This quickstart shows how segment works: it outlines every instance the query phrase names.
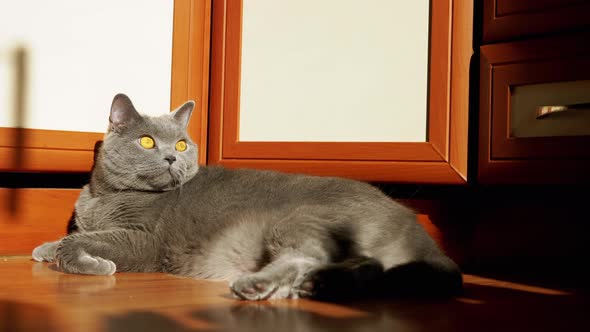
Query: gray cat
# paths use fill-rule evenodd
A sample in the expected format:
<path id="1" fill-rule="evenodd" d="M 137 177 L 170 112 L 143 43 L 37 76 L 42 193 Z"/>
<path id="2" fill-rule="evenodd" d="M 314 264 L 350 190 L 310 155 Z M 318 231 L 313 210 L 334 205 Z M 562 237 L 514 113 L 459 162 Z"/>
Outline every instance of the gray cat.
<path id="1" fill-rule="evenodd" d="M 327 299 L 388 295 L 422 294 L 426 295 L 453 294 L 462 288 L 462 278 L 458 266 L 442 252 L 416 221 L 415 214 L 368 184 L 340 178 L 285 174 L 277 172 L 254 170 L 230 170 L 219 167 L 198 167 L 197 148 L 185 131 L 195 103 L 190 101 L 168 114 L 158 117 L 141 116 L 126 95 L 117 94 L 112 104 L 108 131 L 96 157 L 89 184 L 84 187 L 75 205 L 75 231 L 58 241 L 41 245 L 32 252 L 36 261 L 55 261 L 63 272 L 109 276 L 117 271 L 163 272 L 196 278 L 229 280 L 231 292 L 239 298 L 249 300 L 308 297 Z"/>

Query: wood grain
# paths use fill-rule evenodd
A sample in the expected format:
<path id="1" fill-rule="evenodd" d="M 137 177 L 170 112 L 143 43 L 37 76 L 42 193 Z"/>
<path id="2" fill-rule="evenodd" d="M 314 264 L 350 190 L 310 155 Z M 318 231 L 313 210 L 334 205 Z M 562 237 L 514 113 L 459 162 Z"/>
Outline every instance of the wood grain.
<path id="1" fill-rule="evenodd" d="M 468 180 L 468 141 L 470 87 L 471 83 L 469 78 L 471 60 L 474 52 L 472 47 L 473 37 L 473 1 L 467 0 L 454 0 L 452 16 L 452 42 L 451 67 L 450 124 L 449 164 L 463 179 Z"/>
<path id="2" fill-rule="evenodd" d="M 80 190 L 76 189 L 12 189 L 0 188 L 0 255 L 26 255 L 31 253 L 34 248 L 44 242 L 57 240 L 66 234 L 66 226 L 73 210 L 74 204 L 78 197 Z"/>
<path id="3" fill-rule="evenodd" d="M 18 131 L 22 131 L 24 138 L 23 144 L 20 147 L 27 148 L 54 149 L 92 151 L 95 142 L 103 139 L 104 133 L 94 133 L 52 130 L 30 129 L 0 128 L 0 147 L 11 147 L 15 145 L 13 138 L 16 136 Z M 105 129 L 107 124 L 105 119 Z"/>
<path id="4" fill-rule="evenodd" d="M 224 130 L 223 125 L 224 93 L 223 84 L 225 75 L 226 43 L 225 44 L 226 37 L 227 5 L 227 1 L 214 1 L 212 5 L 212 23 L 210 81 L 210 100 L 208 150 L 207 164 L 218 164 L 222 159 L 222 139 Z"/>
<path id="5" fill-rule="evenodd" d="M 230 297 L 226 283 L 175 277 L 157 273 L 118 273 L 112 276 L 89 276 L 62 274 L 51 264 L 33 262 L 26 258 L 0 258 L 0 331 L 86 331 L 90 332 L 107 331 L 257 331 L 400 331 L 558 331 L 566 324 L 569 331 L 588 330 L 586 308 L 589 300 L 588 295 L 571 289 L 565 290 L 554 286 L 482 275 L 465 275 L 465 291 L 461 296 L 449 299 L 404 299 L 353 301 L 342 303 L 331 303 L 306 300 L 287 300 L 252 302 L 238 301 Z"/>
<path id="6" fill-rule="evenodd" d="M 421 183 L 460 184 L 464 184 L 463 178 L 445 162 L 410 162 L 398 161 L 394 162 L 388 161 L 348 161 L 326 160 L 322 161 L 314 160 L 292 160 L 238 159 L 224 159 L 222 164 L 229 168 L 248 168 L 280 170 L 286 172 L 325 176 L 336 176 L 376 182 Z"/>
<path id="7" fill-rule="evenodd" d="M 209 66 L 211 23 L 211 0 L 175 0 L 174 7 L 174 16 L 172 62 L 171 97 L 171 109 L 178 107 L 188 100 L 194 100 L 196 104 L 189 123 L 188 131 L 192 139 L 199 147 L 199 164 L 206 164 L 208 133 L 207 129 L 209 100 Z"/>
<path id="8" fill-rule="evenodd" d="M 452 11 L 453 1 L 431 1 L 431 17 L 429 30 L 430 34 L 429 64 L 428 73 L 429 77 L 428 114 L 428 143 L 441 154 L 445 160 L 448 160 L 449 136 L 450 102 L 451 55 L 451 49 Z"/>
<path id="9" fill-rule="evenodd" d="M 94 144 L 98 141 L 103 139 L 104 133 L 93 133 L 49 130 L 31 129 L 0 128 L 0 171 L 58 171 L 87 172 L 91 169 Z M 22 139 L 20 143 L 15 141 L 16 135 L 21 135 Z"/>
<path id="10" fill-rule="evenodd" d="M 24 149 L 6 148 L 0 147 L 0 160 L 4 160 L 0 164 L 0 171 L 29 172 L 90 172 L 93 162 L 94 151 L 82 151 L 57 149 L 53 150 L 43 149 Z M 16 150 L 21 156 L 21 161 L 15 166 L 14 162 Z"/>
<path id="11" fill-rule="evenodd" d="M 223 144 L 222 152 L 225 159 L 282 159 L 305 160 L 358 160 L 375 161 L 379 160 L 414 161 L 445 161 L 443 157 L 429 142 L 375 142 L 371 143 L 357 142 L 254 142 L 238 141 L 232 144 Z"/>

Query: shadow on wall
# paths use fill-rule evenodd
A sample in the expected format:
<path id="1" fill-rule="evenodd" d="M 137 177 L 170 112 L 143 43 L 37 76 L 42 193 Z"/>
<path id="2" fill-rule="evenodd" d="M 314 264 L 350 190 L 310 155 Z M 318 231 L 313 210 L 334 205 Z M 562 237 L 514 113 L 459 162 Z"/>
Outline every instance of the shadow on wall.
<path id="1" fill-rule="evenodd" d="M 17 47 L 12 53 L 12 62 L 14 67 L 13 94 L 13 121 L 15 130 L 12 139 L 12 146 L 16 147 L 14 154 L 11 158 L 12 160 L 12 169 L 22 169 L 23 161 L 24 133 L 23 129 L 26 117 L 27 107 L 26 103 L 27 99 L 28 73 L 28 50 L 24 47 Z M 18 194 L 14 189 L 9 197 L 8 207 L 11 214 L 15 214 L 18 206 Z"/>

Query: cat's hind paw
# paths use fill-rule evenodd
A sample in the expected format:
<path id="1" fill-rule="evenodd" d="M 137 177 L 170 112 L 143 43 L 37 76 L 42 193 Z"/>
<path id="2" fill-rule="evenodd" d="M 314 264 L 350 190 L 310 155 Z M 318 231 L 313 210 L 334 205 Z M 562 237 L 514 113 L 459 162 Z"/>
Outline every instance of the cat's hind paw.
<path id="1" fill-rule="evenodd" d="M 373 259 L 365 257 L 360 257 L 347 260 L 342 262 L 329 264 L 312 271 L 307 274 L 295 284 L 294 291 L 299 297 L 308 297 L 320 300 L 344 300 L 360 298 L 368 296 L 376 289 L 384 272 L 382 265 L 377 261 Z"/>
<path id="2" fill-rule="evenodd" d="M 271 281 L 254 275 L 247 275 L 243 276 L 234 282 L 230 284 L 230 289 L 234 295 L 241 299 L 246 300 L 265 300 L 271 298 L 271 297 L 277 289 L 277 285 Z"/>

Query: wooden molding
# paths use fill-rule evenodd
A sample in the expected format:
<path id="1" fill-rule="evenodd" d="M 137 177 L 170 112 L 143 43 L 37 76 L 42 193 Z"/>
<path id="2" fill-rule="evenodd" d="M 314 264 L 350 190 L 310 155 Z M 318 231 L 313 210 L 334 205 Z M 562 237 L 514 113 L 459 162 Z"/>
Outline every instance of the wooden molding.
<path id="1" fill-rule="evenodd" d="M 438 162 L 398 161 L 394 162 L 386 161 L 352 161 L 330 160 L 298 160 L 278 159 L 274 160 L 256 159 L 224 159 L 221 165 L 231 168 L 249 168 L 278 170 L 291 173 L 298 173 L 323 176 L 337 176 L 372 182 L 422 183 L 455 184 L 461 184 L 465 181 L 459 174 L 444 161 Z"/>
<path id="2" fill-rule="evenodd" d="M 428 71 L 429 79 L 428 112 L 428 135 L 427 140 L 430 145 L 439 152 L 444 159 L 448 160 L 450 107 L 451 52 L 452 34 L 452 12 L 453 0 L 446 0 L 444 1 L 432 1 L 430 5 L 431 14 L 431 18 L 429 30 L 430 34 L 429 65 Z"/>
<path id="3" fill-rule="evenodd" d="M 414 161 L 444 161 L 445 159 L 430 142 L 407 143 L 397 143 L 377 142 L 373 143 L 355 142 L 249 142 L 237 141 L 231 144 L 226 144 L 224 139 L 223 152 L 224 159 L 283 159 L 306 160 L 379 160 Z"/>
<path id="4" fill-rule="evenodd" d="M 207 151 L 208 151 L 207 164 L 217 164 L 221 163 L 222 157 L 223 111 L 225 107 L 224 102 L 224 86 L 226 51 L 225 34 L 226 36 L 226 23 L 227 1 L 224 0 L 220 1 L 214 1 L 212 10 L 211 53 L 210 98 L 209 123 L 209 137 Z"/>
<path id="5" fill-rule="evenodd" d="M 470 87 L 469 73 L 473 52 L 472 44 L 473 42 L 473 19 L 474 5 L 472 0 L 454 0 L 453 4 L 452 19 L 451 69 L 450 86 L 451 84 L 450 105 L 450 121 L 449 152 L 448 163 L 457 173 L 463 180 L 467 181 L 468 169 L 468 135 Z"/>
<path id="6" fill-rule="evenodd" d="M 66 234 L 67 225 L 80 191 L 79 189 L 10 189 L 0 188 L 0 256 L 11 255 L 30 255 L 33 249 L 42 243 L 57 240 Z"/>
<path id="7" fill-rule="evenodd" d="M 174 0 L 174 16 L 172 62 L 171 99 L 171 109 L 175 109 L 188 100 L 194 100 L 196 104 L 195 109 L 192 114 L 188 129 L 192 139 L 199 147 L 199 163 L 206 164 L 207 150 L 207 138 L 208 134 L 207 127 L 208 120 L 209 70 L 210 38 L 211 32 L 211 0 Z"/>
<path id="8" fill-rule="evenodd" d="M 78 132 L 32 129 L 0 128 L 0 171 L 33 171 L 56 172 L 62 171 L 75 172 L 88 172 L 92 167 L 94 144 L 98 141 L 103 139 L 104 134 L 99 133 Z"/>
<path id="9" fill-rule="evenodd" d="M 223 80 L 224 97 L 222 151 L 224 159 L 252 159 L 265 158 L 269 159 L 356 160 L 407 160 L 436 161 L 447 158 L 449 105 L 450 47 L 450 23 L 451 10 L 449 1 L 437 1 L 432 4 L 432 25 L 448 28 L 432 29 L 431 43 L 429 89 L 428 135 L 429 139 L 427 143 L 379 143 L 301 142 L 240 142 L 239 137 L 241 52 L 242 0 L 227 0 L 227 15 L 225 33 L 225 76 Z"/>
<path id="10" fill-rule="evenodd" d="M 429 90 L 428 143 L 380 142 L 239 142 L 239 113 L 242 0 L 224 0 L 214 2 L 213 6 L 210 110 L 208 163 L 235 167 L 259 167 L 290 171 L 303 165 L 314 165 L 300 170 L 315 174 L 348 176 L 353 178 L 403 182 L 464 183 L 467 175 L 467 130 L 469 78 L 469 63 L 472 53 L 471 45 L 472 5 L 471 1 L 437 1 L 432 3 L 432 21 L 431 42 Z M 419 170 L 438 168 L 438 172 L 432 172 L 421 178 Z M 380 177 L 371 169 L 370 164 L 378 165 Z M 343 170 L 352 165 L 358 166 L 351 170 Z M 406 177 L 413 171 L 415 176 Z M 426 168 L 422 167 L 427 163 L 431 164 Z"/>

